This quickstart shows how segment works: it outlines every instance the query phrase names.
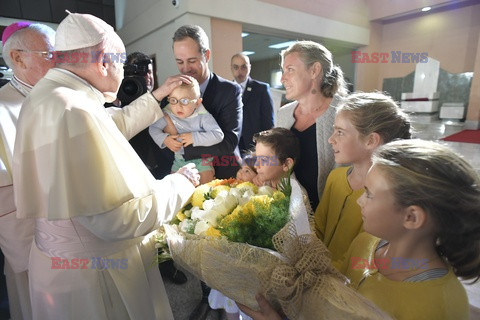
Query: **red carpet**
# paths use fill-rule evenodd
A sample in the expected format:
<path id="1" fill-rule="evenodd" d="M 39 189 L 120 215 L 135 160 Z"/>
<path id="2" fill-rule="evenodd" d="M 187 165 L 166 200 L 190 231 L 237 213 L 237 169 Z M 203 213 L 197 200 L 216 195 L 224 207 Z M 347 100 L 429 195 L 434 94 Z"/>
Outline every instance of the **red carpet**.
<path id="1" fill-rule="evenodd" d="M 480 130 L 464 130 L 462 131 L 457 133 L 446 137 L 441 139 L 441 140 L 448 141 L 459 142 L 480 144 Z"/>

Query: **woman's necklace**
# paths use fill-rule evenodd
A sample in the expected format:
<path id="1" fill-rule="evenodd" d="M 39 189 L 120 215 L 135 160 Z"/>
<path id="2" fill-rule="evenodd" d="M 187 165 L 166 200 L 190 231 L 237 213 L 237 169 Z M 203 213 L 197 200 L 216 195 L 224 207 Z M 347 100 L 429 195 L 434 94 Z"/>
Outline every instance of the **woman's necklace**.
<path id="1" fill-rule="evenodd" d="M 299 114 L 303 116 L 315 116 L 316 114 L 320 114 L 324 112 L 326 109 L 325 105 L 321 105 L 314 108 L 310 110 L 305 110 L 300 106 L 299 110 Z M 327 106 L 328 108 L 328 105 Z"/>

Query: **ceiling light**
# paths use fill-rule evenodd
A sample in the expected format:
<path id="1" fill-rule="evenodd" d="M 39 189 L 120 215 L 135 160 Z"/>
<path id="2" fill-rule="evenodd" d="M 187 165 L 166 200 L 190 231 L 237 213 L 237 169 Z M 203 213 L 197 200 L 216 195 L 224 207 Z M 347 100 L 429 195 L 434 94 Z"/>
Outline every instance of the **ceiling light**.
<path id="1" fill-rule="evenodd" d="M 242 38 L 243 38 L 249 35 L 249 33 L 242 32 L 241 34 Z"/>
<path id="2" fill-rule="evenodd" d="M 256 53 L 253 51 L 243 51 L 242 54 L 246 55 L 249 56 L 247 55 L 252 55 Z"/>
<path id="3" fill-rule="evenodd" d="M 297 42 L 298 41 L 288 41 L 286 42 L 279 43 L 277 44 L 270 45 L 267 47 L 277 49 L 288 47 L 293 44 Z"/>
<path id="4" fill-rule="evenodd" d="M 421 10 L 422 12 L 426 12 L 431 10 L 431 7 L 427 7 L 429 6 L 422 8 Z"/>

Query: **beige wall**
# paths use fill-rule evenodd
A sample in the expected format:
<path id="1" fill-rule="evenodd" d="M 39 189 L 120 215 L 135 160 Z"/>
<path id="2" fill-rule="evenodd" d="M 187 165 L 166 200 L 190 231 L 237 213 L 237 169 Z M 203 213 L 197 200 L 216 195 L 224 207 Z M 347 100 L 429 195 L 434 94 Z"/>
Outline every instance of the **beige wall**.
<path id="1" fill-rule="evenodd" d="M 369 9 L 369 14 L 370 20 L 377 20 L 388 17 L 393 17 L 410 13 L 418 12 L 422 8 L 428 6 L 434 8 L 440 5 L 447 4 L 455 2 L 457 6 L 463 2 L 467 2 L 470 0 L 400 0 L 365 0 L 366 3 Z"/>
<path id="2" fill-rule="evenodd" d="M 475 64 L 477 48 L 480 32 L 480 5 L 475 5 L 445 12 L 429 14 L 419 18 L 409 19 L 391 23 L 372 22 L 370 26 L 370 45 L 360 48 L 360 51 L 369 53 L 378 52 L 385 52 L 390 54 L 389 63 L 357 63 L 357 84 L 362 90 L 381 89 L 384 78 L 397 77 L 403 77 L 415 70 L 415 63 L 391 63 L 391 51 L 412 52 L 427 52 L 428 56 L 440 61 L 441 68 L 451 73 L 472 72 Z"/>
<path id="3" fill-rule="evenodd" d="M 382 29 L 381 52 L 397 51 L 414 52 L 427 52 L 428 56 L 440 61 L 441 68 L 451 73 L 472 72 L 475 64 L 477 46 L 480 30 L 480 5 L 476 5 L 439 13 L 427 14 L 423 17 L 385 24 Z M 380 78 L 378 84 L 382 83 L 383 78 L 405 75 L 415 70 L 415 64 L 405 64 L 389 63 L 387 68 L 381 68 Z"/>
<path id="4" fill-rule="evenodd" d="M 217 74 L 227 79 L 233 79 L 230 69 L 230 64 L 231 58 L 234 54 L 242 51 L 242 39 L 241 35 L 242 31 L 242 25 L 241 23 L 212 18 L 211 21 L 211 47 L 213 59 L 213 71 Z"/>
<path id="5" fill-rule="evenodd" d="M 326 0 L 304 1 L 280 0 L 259 0 L 262 2 L 273 4 L 282 7 L 319 16 L 338 21 L 363 27 L 368 27 L 369 23 L 369 15 L 368 8 L 364 0 L 346 0 L 338 1 Z"/>
<path id="6" fill-rule="evenodd" d="M 380 69 L 382 66 L 378 63 L 373 64 L 363 63 L 356 64 L 355 83 L 355 89 L 366 92 L 376 90 L 380 90 L 382 86 L 378 87 L 378 80 Z M 370 36 L 369 45 L 358 50 L 362 53 L 367 53 L 370 57 L 372 53 L 381 51 L 381 41 L 382 27 L 381 23 L 372 22 L 370 25 Z"/>
<path id="7" fill-rule="evenodd" d="M 480 129 L 480 35 L 477 41 L 476 58 L 475 63 L 474 70 L 474 76 L 472 80 L 471 89 L 469 99 L 469 105 L 467 110 L 466 121 L 466 129 Z"/>
<path id="8" fill-rule="evenodd" d="M 356 68 L 356 89 L 366 91 L 377 89 L 382 90 L 383 78 L 402 77 L 414 71 L 416 63 L 391 63 L 391 51 L 396 51 L 418 53 L 427 52 L 428 56 L 440 61 L 440 68 L 452 73 L 473 72 L 475 67 L 480 69 L 480 56 L 478 52 L 480 35 L 480 4 L 452 10 L 430 14 L 420 17 L 409 19 L 401 19 L 390 23 L 372 22 L 370 26 L 370 40 L 369 45 L 359 49 L 370 54 L 374 52 L 385 52 L 390 54 L 388 63 L 357 63 Z M 474 93 L 474 85 L 477 84 L 477 91 L 480 86 L 479 82 L 480 72 L 475 72 L 467 115 L 467 120 L 479 121 L 480 105 L 480 96 Z"/>

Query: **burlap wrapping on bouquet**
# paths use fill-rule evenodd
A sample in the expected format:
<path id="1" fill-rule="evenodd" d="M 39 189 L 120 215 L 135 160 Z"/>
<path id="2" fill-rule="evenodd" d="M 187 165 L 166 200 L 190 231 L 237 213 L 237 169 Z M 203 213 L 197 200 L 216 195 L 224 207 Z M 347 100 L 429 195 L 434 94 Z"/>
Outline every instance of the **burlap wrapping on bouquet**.
<path id="1" fill-rule="evenodd" d="M 291 220 L 272 238 L 276 251 L 261 248 L 242 243 L 231 242 L 224 238 L 208 238 L 178 232 L 177 226 L 164 225 L 171 254 L 175 261 L 207 284 L 230 298 L 251 308 L 259 309 L 254 295 L 260 291 L 277 309 L 281 308 L 290 319 L 387 319 L 391 318 L 366 299 L 347 286 L 347 279 L 332 266 L 329 251 L 311 230 L 313 213 L 309 205 L 308 197 L 296 180 L 292 179 L 292 190 L 289 209 Z"/>
<path id="2" fill-rule="evenodd" d="M 232 299 L 253 308 L 258 309 L 258 305 L 254 297 L 256 292 L 263 292 L 262 286 L 259 275 L 268 273 L 275 266 L 283 262 L 279 254 L 270 250 L 241 243 L 230 242 L 224 238 L 220 239 L 206 238 L 193 235 L 187 235 L 178 232 L 176 226 L 165 225 L 169 247 L 174 261 L 203 281 L 209 286 L 221 292 Z"/>
<path id="3" fill-rule="evenodd" d="M 324 244 L 313 233 L 309 234 L 297 235 L 294 224 L 290 223 L 273 237 L 274 246 L 286 261 L 276 266 L 267 274 L 262 274 L 261 278 L 263 291 L 270 301 L 278 302 L 289 319 L 392 319 L 389 315 L 382 311 L 371 302 L 347 286 L 348 280 L 336 269 L 331 264 L 330 253 Z"/>
<path id="4" fill-rule="evenodd" d="M 254 297 L 256 292 L 262 292 L 274 306 L 281 307 L 289 319 L 388 319 L 389 317 L 367 300 L 346 285 L 346 278 L 330 265 L 330 255 L 324 244 L 313 234 L 297 236 L 294 223 L 289 223 L 273 237 L 273 242 L 278 252 L 241 243 L 230 242 L 225 239 L 206 239 L 198 236 L 179 234 L 175 226 L 165 226 L 172 255 L 174 260 L 208 285 L 236 301 L 258 310 L 258 305 Z"/>

